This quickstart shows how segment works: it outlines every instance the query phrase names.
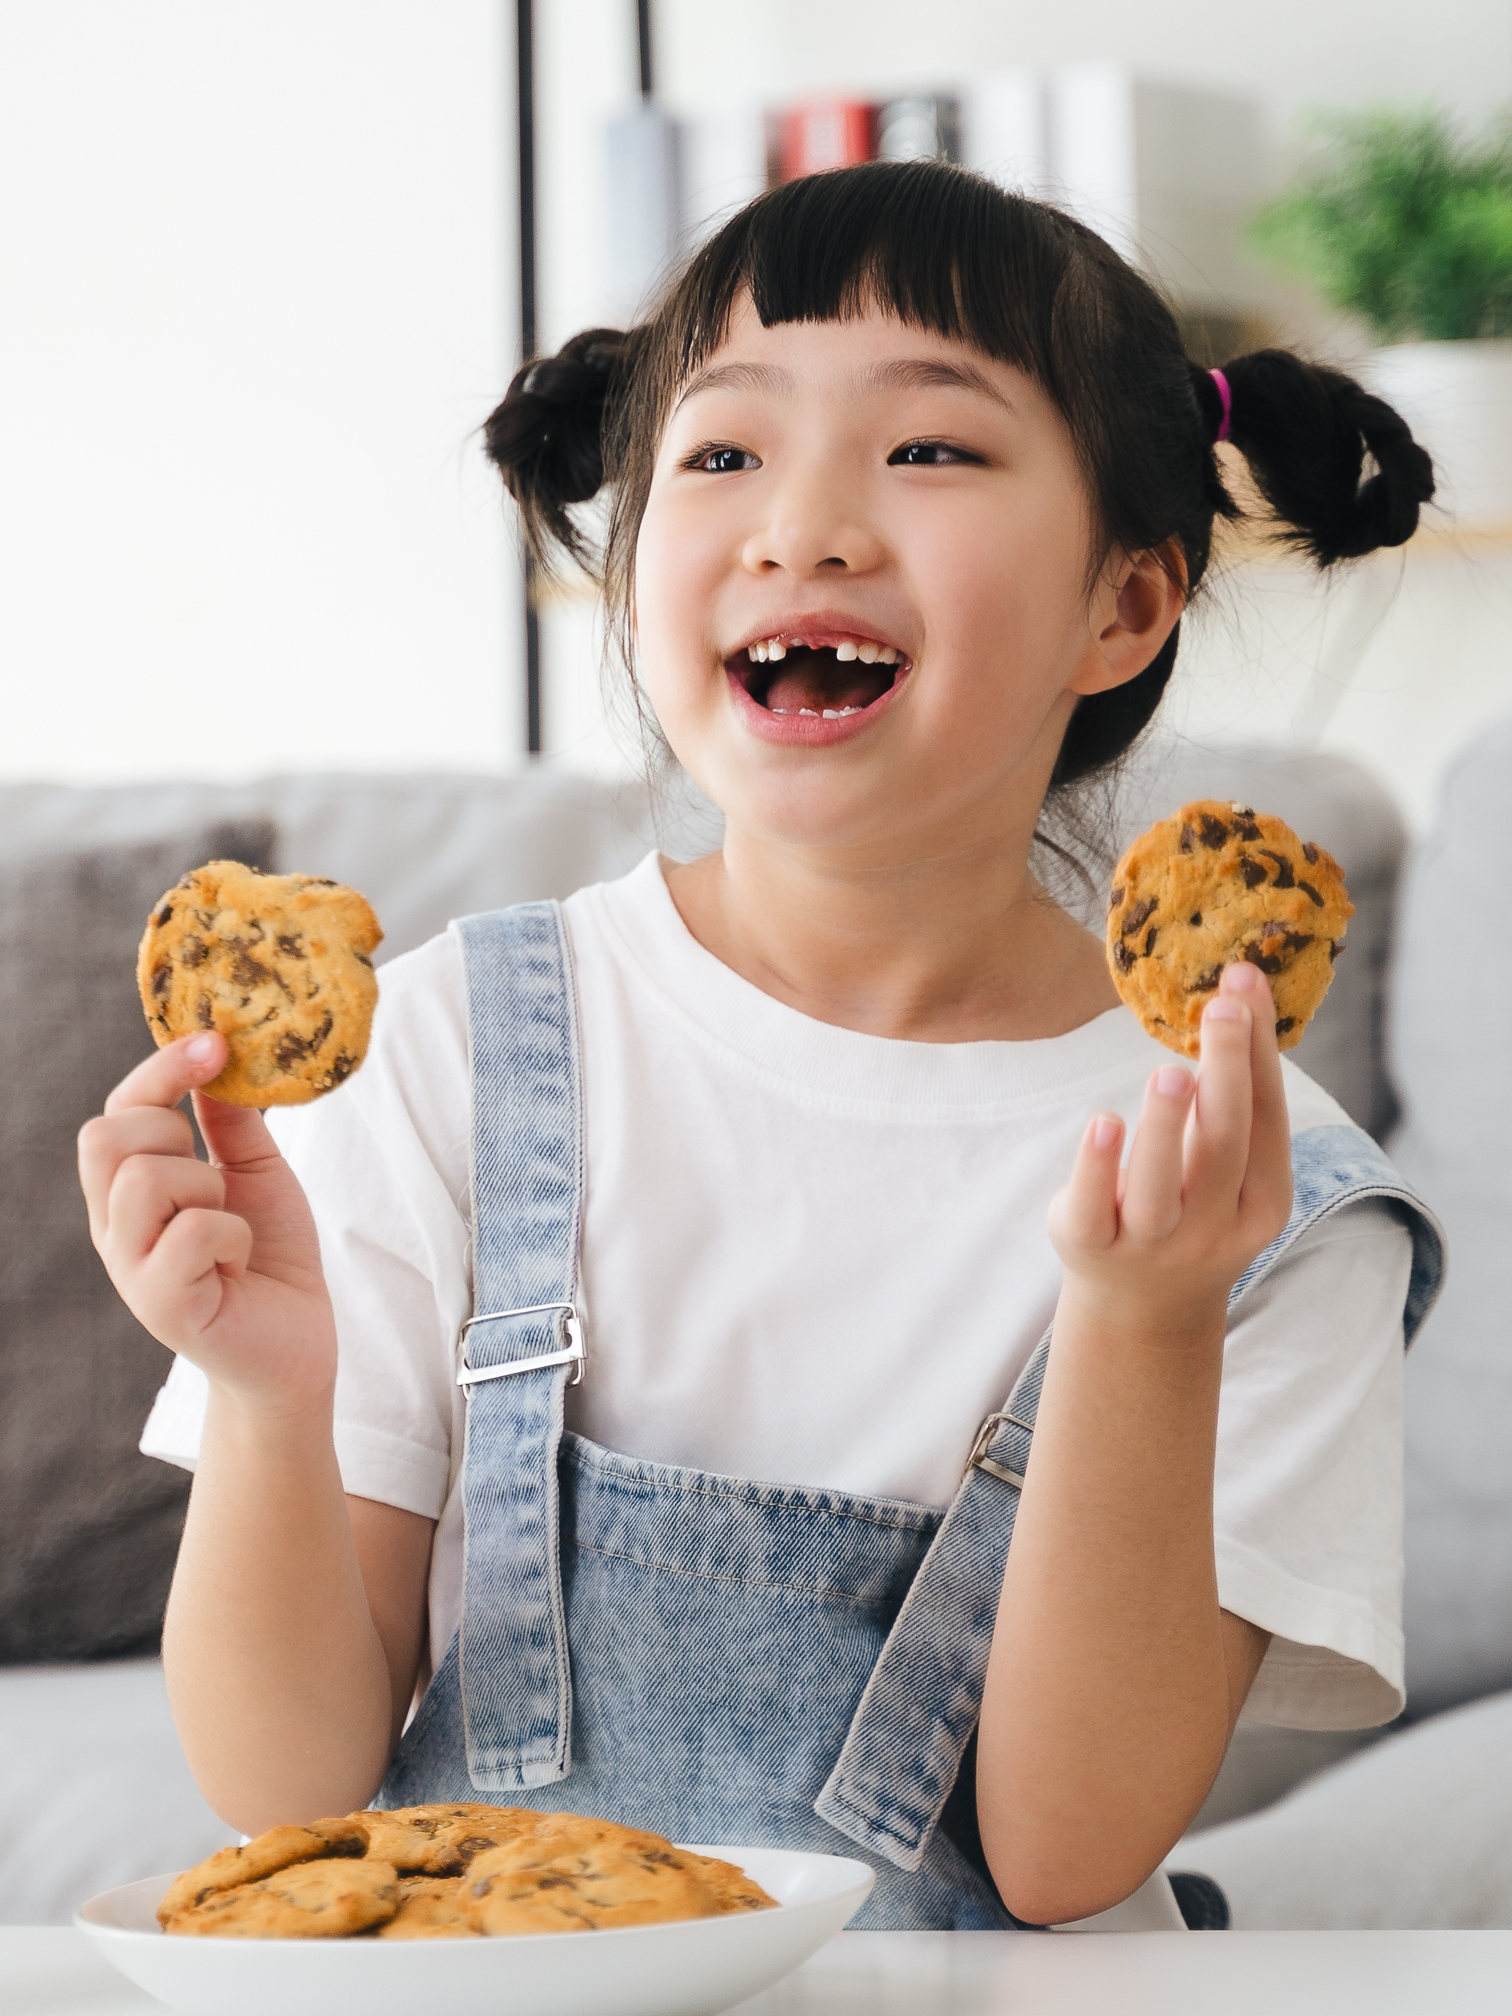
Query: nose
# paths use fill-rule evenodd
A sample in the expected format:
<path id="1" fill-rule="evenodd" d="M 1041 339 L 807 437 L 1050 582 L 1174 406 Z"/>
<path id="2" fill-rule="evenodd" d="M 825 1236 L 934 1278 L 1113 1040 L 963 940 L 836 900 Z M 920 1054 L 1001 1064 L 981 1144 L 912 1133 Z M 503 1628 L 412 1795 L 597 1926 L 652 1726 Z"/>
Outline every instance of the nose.
<path id="1" fill-rule="evenodd" d="M 744 543 L 742 561 L 747 570 L 765 577 L 783 571 L 799 579 L 822 575 L 866 573 L 881 563 L 884 545 L 860 506 L 857 483 L 846 481 L 842 471 L 806 457 L 792 464 L 767 494 L 763 518 Z"/>

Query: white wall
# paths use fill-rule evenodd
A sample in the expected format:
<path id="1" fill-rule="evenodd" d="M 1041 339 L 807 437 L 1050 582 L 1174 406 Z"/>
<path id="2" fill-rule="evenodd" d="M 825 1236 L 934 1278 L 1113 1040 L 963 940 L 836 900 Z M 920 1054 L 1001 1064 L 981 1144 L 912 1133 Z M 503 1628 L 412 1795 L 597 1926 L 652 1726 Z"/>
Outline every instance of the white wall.
<path id="1" fill-rule="evenodd" d="M 1433 98 L 1478 119 L 1512 97 L 1512 10 L 1504 0 L 1197 0 L 1052 0 L 760 0 L 654 0 L 661 88 L 682 111 L 709 110 L 728 98 L 781 100 L 839 87 L 880 94 L 934 80 L 947 84 L 983 67 L 1113 59 L 1158 77 L 1255 93 L 1281 122 L 1302 106 L 1353 105 L 1384 98 L 1417 104 Z"/>
<path id="2" fill-rule="evenodd" d="M 0 30 L 0 775 L 75 779 L 323 768 L 491 767 L 513 760 L 523 739 L 517 577 L 493 481 L 472 438 L 512 368 L 517 329 L 511 12 L 492 0 L 3 0 Z"/>

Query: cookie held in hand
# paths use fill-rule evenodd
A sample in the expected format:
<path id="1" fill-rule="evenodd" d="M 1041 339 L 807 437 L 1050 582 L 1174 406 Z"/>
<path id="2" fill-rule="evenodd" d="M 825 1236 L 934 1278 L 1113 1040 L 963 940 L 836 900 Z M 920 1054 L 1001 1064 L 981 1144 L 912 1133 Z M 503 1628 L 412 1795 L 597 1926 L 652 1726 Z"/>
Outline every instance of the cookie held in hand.
<path id="1" fill-rule="evenodd" d="M 218 1030 L 228 1041 L 228 1064 L 204 1090 L 217 1100 L 257 1108 L 308 1102 L 342 1083 L 363 1062 L 378 989 L 371 957 L 383 934 L 369 905 L 357 892 L 331 881 L 304 875 L 266 875 L 235 862 L 215 860 L 183 877 L 155 908 L 139 948 L 137 975 L 142 1004 L 158 1047 L 201 1030 Z"/>
<path id="2" fill-rule="evenodd" d="M 1197 800 L 1151 828 L 1131 845 L 1115 869 L 1107 923 L 1107 954 L 1114 985 L 1147 1031 L 1168 1047 L 1194 1059 L 1200 1053 L 1200 1018 L 1227 965 L 1245 959 L 1267 974 L 1276 1006 L 1278 1047 L 1294 1047 L 1327 992 L 1352 910 L 1340 865 L 1315 843 L 1302 841 L 1283 821 L 1241 805 Z"/>

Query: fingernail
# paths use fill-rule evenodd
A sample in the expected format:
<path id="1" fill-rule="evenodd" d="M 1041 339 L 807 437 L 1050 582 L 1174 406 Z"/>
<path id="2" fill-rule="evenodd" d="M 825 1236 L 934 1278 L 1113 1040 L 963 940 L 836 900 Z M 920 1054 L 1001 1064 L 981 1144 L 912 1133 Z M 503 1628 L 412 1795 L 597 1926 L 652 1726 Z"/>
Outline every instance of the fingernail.
<path id="1" fill-rule="evenodd" d="M 1262 977 L 1258 968 L 1247 960 L 1242 959 L 1233 962 L 1225 969 L 1222 978 L 1223 985 L 1229 990 L 1251 990 L 1260 984 Z"/>
<path id="2" fill-rule="evenodd" d="M 215 1037 L 209 1033 L 193 1037 L 186 1046 L 184 1054 L 187 1062 L 196 1066 L 210 1061 L 215 1053 Z"/>
<path id="3" fill-rule="evenodd" d="M 1192 1081 L 1190 1073 L 1182 1067 L 1174 1065 L 1163 1066 L 1157 1073 L 1155 1081 L 1157 1091 L 1164 1096 L 1177 1096 L 1185 1093 Z"/>
<path id="4" fill-rule="evenodd" d="M 1205 1011 L 1205 1020 L 1241 1022 L 1248 1018 L 1248 1011 L 1241 1003 L 1219 997 L 1210 1003 Z"/>
<path id="5" fill-rule="evenodd" d="M 1096 1151 L 1106 1151 L 1112 1148 L 1118 1140 L 1121 1130 L 1121 1124 L 1117 1117 L 1105 1114 L 1094 1118 L 1089 1131 L 1091 1144 Z"/>

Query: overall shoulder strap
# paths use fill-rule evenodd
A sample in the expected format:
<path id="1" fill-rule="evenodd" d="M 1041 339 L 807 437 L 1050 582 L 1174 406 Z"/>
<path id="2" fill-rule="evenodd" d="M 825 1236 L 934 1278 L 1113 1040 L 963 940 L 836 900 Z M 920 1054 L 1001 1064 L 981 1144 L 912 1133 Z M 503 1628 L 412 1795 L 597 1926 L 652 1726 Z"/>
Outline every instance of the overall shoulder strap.
<path id="1" fill-rule="evenodd" d="M 560 1570 L 557 1454 L 562 1431 L 564 1387 L 582 1373 L 583 1339 L 575 1303 L 583 1184 L 583 1143 L 575 1001 L 565 927 L 558 904 L 543 901 L 455 923 L 466 965 L 473 1106 L 474 1315 L 464 1329 L 459 1377 L 468 1395 L 462 1488 L 465 1518 L 464 1595 L 458 1650 L 468 1773 L 477 1790 L 516 1791 L 557 1781 L 571 1769 L 571 1686 Z"/>
<path id="2" fill-rule="evenodd" d="M 941 1817 L 978 1716 L 1002 1583 L 1051 1345 L 1047 1330 L 1000 1413 L 990 1416 L 979 1432 L 960 1486 L 905 1599 L 860 1701 L 839 1758 L 814 1807 L 819 1816 L 849 1838 L 906 1870 L 918 1868 Z M 1294 1206 L 1288 1226 L 1239 1279 L 1229 1299 L 1231 1316 L 1304 1233 L 1350 1203 L 1378 1197 L 1400 1208 L 1413 1239 L 1414 1259 L 1404 1316 L 1405 1341 L 1410 1343 L 1439 1290 L 1444 1272 L 1444 1238 L 1436 1219 L 1370 1138 L 1351 1125 L 1307 1129 L 1293 1138 Z"/>

